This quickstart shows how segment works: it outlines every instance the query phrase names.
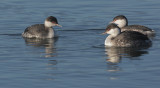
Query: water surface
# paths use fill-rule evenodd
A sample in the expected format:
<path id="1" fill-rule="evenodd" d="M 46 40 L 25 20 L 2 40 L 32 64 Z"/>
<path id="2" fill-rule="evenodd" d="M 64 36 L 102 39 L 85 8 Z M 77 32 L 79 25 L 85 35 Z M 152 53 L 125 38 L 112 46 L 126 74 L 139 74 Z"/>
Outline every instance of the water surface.
<path id="1" fill-rule="evenodd" d="M 110 1 L 103 0 L 99 1 L 95 0 L 41 0 L 37 1 L 29 0 L 2 0 L 0 8 L 0 27 L 1 31 L 0 36 L 0 70 L 0 87 L 5 88 L 54 88 L 103 88 L 107 87 L 114 88 L 159 88 L 160 74 L 160 56 L 159 52 L 160 48 L 160 28 L 159 23 L 160 1 L 154 0 L 125 0 L 121 1 L 117 0 L 108 0 Z M 129 24 L 139 24 L 144 25 L 155 30 L 156 32 L 156 36 L 153 40 L 153 46 L 145 49 L 113 48 L 104 48 L 104 41 L 107 35 L 100 35 L 104 30 L 108 23 L 116 16 L 121 14 L 125 15 L 129 19 Z M 47 39 L 43 40 L 35 39 L 23 39 L 20 34 L 24 31 L 27 26 L 34 24 L 43 23 L 45 18 L 51 15 L 57 17 L 59 23 L 63 26 L 62 28 L 56 27 L 55 28 L 59 37 L 54 39 Z"/>

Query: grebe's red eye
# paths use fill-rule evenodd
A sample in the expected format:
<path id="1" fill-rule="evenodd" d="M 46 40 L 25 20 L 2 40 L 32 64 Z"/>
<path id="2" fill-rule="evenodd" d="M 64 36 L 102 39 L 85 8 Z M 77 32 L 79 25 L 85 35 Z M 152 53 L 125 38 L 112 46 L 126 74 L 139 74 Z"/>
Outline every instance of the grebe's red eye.
<path id="1" fill-rule="evenodd" d="M 110 29 L 107 29 L 107 31 L 110 31 Z"/>

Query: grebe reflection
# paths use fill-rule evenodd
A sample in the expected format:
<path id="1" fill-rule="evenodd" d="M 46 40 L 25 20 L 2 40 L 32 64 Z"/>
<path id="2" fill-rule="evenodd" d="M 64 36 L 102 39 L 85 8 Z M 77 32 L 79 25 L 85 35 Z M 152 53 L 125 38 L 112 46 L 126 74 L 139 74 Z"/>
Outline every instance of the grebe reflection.
<path id="1" fill-rule="evenodd" d="M 45 54 L 45 57 L 55 57 L 56 55 L 55 56 L 56 52 L 55 43 L 58 39 L 58 37 L 51 39 L 45 39 L 31 38 L 24 38 L 25 42 L 27 46 L 32 46 L 36 47 L 45 48 L 45 52 L 44 50 Z"/>

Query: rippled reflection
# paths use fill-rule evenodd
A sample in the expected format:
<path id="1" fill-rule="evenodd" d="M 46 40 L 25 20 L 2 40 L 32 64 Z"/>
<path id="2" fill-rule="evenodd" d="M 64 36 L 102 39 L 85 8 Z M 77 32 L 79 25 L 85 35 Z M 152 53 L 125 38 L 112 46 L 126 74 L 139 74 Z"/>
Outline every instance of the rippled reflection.
<path id="1" fill-rule="evenodd" d="M 106 61 L 107 61 L 107 66 L 108 64 L 107 69 L 107 71 L 111 72 L 120 71 L 121 69 L 118 65 L 121 61 L 123 58 L 128 58 L 132 60 L 136 59 L 136 61 L 138 57 L 144 54 L 148 54 L 148 51 L 143 50 L 138 48 L 119 48 L 113 47 L 107 48 L 108 47 L 105 48 L 106 54 L 108 58 Z"/>
<path id="2" fill-rule="evenodd" d="M 114 47 L 108 48 L 107 47 L 105 48 L 106 54 L 109 58 L 108 57 L 107 61 L 113 63 L 117 64 L 115 63 L 120 63 L 122 57 L 125 57 L 130 59 L 134 59 L 134 57 L 138 57 L 144 54 L 148 54 L 148 51 L 142 50 L 138 48 L 118 48 Z"/>
<path id="3" fill-rule="evenodd" d="M 134 48 L 119 48 L 113 47 L 107 48 L 106 46 L 105 50 L 106 56 L 107 54 L 107 60 L 106 58 L 107 64 L 107 71 L 111 73 L 112 73 L 109 78 L 111 80 L 115 80 L 120 78 L 119 74 L 118 76 L 117 73 L 120 74 L 118 73 L 122 71 L 126 68 L 122 68 L 121 65 L 122 63 L 123 65 L 122 60 L 127 60 L 123 58 L 127 58 L 131 60 L 140 60 L 140 59 L 139 57 L 145 54 L 149 54 L 147 53 L 149 52 L 144 49 Z"/>
<path id="4" fill-rule="evenodd" d="M 37 47 L 44 47 L 45 49 L 45 57 L 55 57 L 54 53 L 56 52 L 55 49 L 55 43 L 58 39 L 58 37 L 57 37 L 53 39 L 43 39 L 29 38 L 31 39 L 27 38 L 24 38 L 26 45 Z"/>

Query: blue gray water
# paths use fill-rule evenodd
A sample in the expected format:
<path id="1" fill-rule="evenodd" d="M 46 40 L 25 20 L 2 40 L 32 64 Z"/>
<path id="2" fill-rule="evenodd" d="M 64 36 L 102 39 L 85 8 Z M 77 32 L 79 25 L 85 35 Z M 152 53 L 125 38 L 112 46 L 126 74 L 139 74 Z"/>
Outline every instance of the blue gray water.
<path id="1" fill-rule="evenodd" d="M 160 1 L 156 0 L 87 0 L 38 0 L 40 1 L 32 0 L 1 0 L 0 3 L 0 49 L 0 87 L 3 88 L 108 88 L 159 88 L 160 86 L 159 81 L 160 83 L 160 53 L 159 55 L 160 49 L 160 12 Z M 104 41 L 107 35 L 100 35 L 104 30 L 107 25 L 113 18 L 120 14 L 125 15 L 128 19 L 130 24 L 139 24 L 144 25 L 155 30 L 156 32 L 156 36 L 153 40 L 153 46 L 146 49 L 105 48 L 104 45 Z M 20 34 L 24 31 L 27 26 L 34 24 L 43 23 L 44 19 L 51 15 L 57 17 L 59 23 L 63 26 L 62 28 L 56 27 L 55 28 L 59 37 L 55 39 L 41 40 L 37 40 L 23 39 Z"/>

